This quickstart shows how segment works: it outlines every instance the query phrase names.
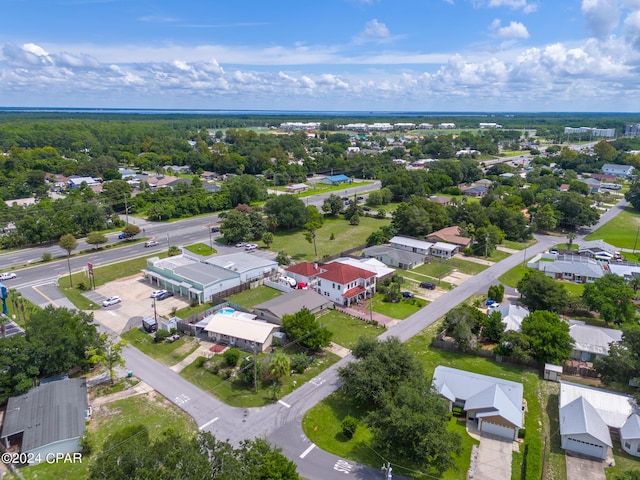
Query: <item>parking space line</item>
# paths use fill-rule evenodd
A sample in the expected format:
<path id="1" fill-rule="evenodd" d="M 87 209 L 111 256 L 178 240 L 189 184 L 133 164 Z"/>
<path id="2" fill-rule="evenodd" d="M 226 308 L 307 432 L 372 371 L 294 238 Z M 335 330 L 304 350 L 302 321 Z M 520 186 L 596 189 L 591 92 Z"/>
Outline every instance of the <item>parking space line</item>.
<path id="1" fill-rule="evenodd" d="M 199 431 L 201 431 L 211 424 L 215 422 L 219 419 L 219 417 L 215 417 L 215 418 L 206 423 L 199 427 Z"/>
<path id="2" fill-rule="evenodd" d="M 315 444 L 312 443 L 299 457 L 299 458 L 303 459 L 315 448 Z"/>

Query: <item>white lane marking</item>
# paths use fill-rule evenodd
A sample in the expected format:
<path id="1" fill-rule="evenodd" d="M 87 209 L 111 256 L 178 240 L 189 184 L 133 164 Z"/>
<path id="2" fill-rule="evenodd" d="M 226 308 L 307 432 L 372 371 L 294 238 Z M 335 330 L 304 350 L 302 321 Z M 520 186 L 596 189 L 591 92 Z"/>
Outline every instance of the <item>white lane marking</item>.
<path id="1" fill-rule="evenodd" d="M 299 458 L 303 459 L 315 448 L 315 444 L 312 443 L 299 457 Z"/>
<path id="2" fill-rule="evenodd" d="M 215 418 L 206 423 L 199 427 L 199 431 L 201 431 L 211 424 L 215 422 L 219 419 L 219 417 L 215 417 Z"/>
<path id="3" fill-rule="evenodd" d="M 334 470 L 347 474 L 351 473 L 351 471 L 353 467 L 353 465 L 343 460 L 338 460 L 334 465 Z"/>
<path id="4" fill-rule="evenodd" d="M 278 403 L 279 403 L 287 408 L 291 408 L 291 405 L 288 404 L 281 400 L 279 400 Z"/>

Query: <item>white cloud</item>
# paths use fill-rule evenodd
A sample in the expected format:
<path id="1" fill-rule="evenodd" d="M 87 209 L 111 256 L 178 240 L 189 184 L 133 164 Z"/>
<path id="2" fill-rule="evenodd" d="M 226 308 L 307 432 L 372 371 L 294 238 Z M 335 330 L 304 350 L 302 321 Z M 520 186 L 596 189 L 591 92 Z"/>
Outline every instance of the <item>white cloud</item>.
<path id="1" fill-rule="evenodd" d="M 587 24 L 587 27 L 593 36 L 597 38 L 604 38 L 611 33 L 614 28 L 618 25 L 620 17 L 619 3 L 618 0 L 582 0 L 581 8 Z"/>
<path id="2" fill-rule="evenodd" d="M 511 21 L 509 25 L 502 27 L 500 19 L 495 19 L 492 23 L 489 28 L 493 36 L 497 38 L 508 39 L 519 38 L 524 39 L 529 38 L 529 33 L 525 25 L 520 22 Z"/>
<path id="3" fill-rule="evenodd" d="M 537 4 L 528 2 L 527 0 L 489 0 L 488 7 L 492 8 L 507 7 L 516 10 L 521 9 L 525 13 L 534 13 L 537 9 Z"/>
<path id="4" fill-rule="evenodd" d="M 380 42 L 388 41 L 391 37 L 391 33 L 390 32 L 385 24 L 380 22 L 376 18 L 366 23 L 365 28 L 356 36 L 355 41 L 358 43 L 362 43 L 371 41 Z"/>

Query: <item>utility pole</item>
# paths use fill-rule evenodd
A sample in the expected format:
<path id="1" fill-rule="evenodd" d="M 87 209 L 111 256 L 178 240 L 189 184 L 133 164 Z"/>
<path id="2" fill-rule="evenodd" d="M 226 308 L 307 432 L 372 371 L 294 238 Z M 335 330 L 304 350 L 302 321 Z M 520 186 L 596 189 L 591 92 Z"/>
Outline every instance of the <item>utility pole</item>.
<path id="1" fill-rule="evenodd" d="M 157 316 L 156 301 L 156 297 L 153 297 L 153 304 L 154 314 L 154 318 L 156 322 L 156 326 L 157 324 Z"/>
<path id="2" fill-rule="evenodd" d="M 123 194 L 124 198 L 125 208 L 126 224 L 128 225 L 128 208 L 126 194 L 127 193 Z"/>
<path id="3" fill-rule="evenodd" d="M 252 343 L 253 356 L 253 360 L 254 380 L 254 393 L 257 393 L 257 364 L 256 345 L 254 340 Z"/>
<path id="4" fill-rule="evenodd" d="M 637 229 L 636 234 L 634 245 L 633 251 L 634 255 L 636 253 L 636 249 L 638 238 L 638 234 L 640 231 L 640 225 Z"/>
<path id="5" fill-rule="evenodd" d="M 485 257 L 488 258 L 488 250 L 489 234 L 487 234 L 485 240 Z"/>

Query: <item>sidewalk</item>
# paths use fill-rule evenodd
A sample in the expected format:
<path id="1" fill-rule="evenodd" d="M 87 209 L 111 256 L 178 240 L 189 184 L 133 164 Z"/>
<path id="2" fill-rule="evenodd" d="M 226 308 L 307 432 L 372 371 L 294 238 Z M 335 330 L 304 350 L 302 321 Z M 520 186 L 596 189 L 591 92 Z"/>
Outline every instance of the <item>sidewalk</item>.
<path id="1" fill-rule="evenodd" d="M 185 368 L 192 363 L 199 357 L 202 356 L 208 358 L 212 356 L 213 354 L 210 349 L 214 344 L 210 342 L 200 340 L 200 345 L 199 345 L 197 349 L 182 360 L 178 363 L 170 367 L 171 370 L 177 373 L 181 372 Z"/>
<path id="2" fill-rule="evenodd" d="M 117 392 L 112 394 L 94 398 L 90 405 L 93 407 L 97 407 L 118 400 L 152 392 L 153 388 L 141 381 L 134 387 L 120 392 Z"/>

